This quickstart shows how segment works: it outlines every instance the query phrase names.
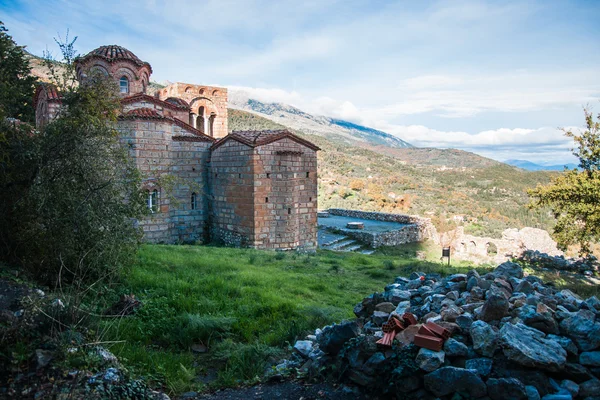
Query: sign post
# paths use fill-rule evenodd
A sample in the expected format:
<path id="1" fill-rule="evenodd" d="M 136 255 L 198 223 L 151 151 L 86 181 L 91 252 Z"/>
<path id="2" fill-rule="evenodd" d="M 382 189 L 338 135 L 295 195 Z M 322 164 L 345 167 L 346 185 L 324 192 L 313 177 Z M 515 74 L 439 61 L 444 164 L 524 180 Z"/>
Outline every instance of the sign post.
<path id="1" fill-rule="evenodd" d="M 442 250 L 442 258 L 447 257 L 448 259 L 448 266 L 450 266 L 450 247 L 444 247 Z"/>

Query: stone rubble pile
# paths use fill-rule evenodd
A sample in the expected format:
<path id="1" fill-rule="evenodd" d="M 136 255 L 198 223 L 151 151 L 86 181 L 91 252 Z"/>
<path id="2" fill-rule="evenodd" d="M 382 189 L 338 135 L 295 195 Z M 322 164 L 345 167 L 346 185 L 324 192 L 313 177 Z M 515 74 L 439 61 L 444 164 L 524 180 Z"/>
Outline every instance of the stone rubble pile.
<path id="1" fill-rule="evenodd" d="M 566 258 L 563 256 L 554 256 L 535 250 L 526 250 L 519 258 L 519 260 L 538 267 L 547 269 L 565 271 L 583 274 L 590 277 L 594 272 L 598 272 L 600 269 L 600 264 L 595 256 L 591 255 L 587 257 L 573 258 Z"/>
<path id="2" fill-rule="evenodd" d="M 296 342 L 294 356 L 275 368 L 279 370 L 295 367 L 300 373 L 310 377 L 330 376 L 347 384 L 354 385 L 373 396 L 428 399 L 441 398 L 532 399 L 557 400 L 580 399 L 600 399 L 600 301 L 595 296 L 584 300 L 569 290 L 559 290 L 534 276 L 525 276 L 519 264 L 507 262 L 481 277 L 475 270 L 442 278 L 439 274 L 412 273 L 409 278 L 399 277 L 381 293 L 371 294 L 353 309 L 357 319 L 319 329 L 304 340 Z M 433 322 L 451 333 L 440 352 L 416 346 L 414 338 L 422 325 Z M 392 318 L 401 318 L 407 312 L 417 317 L 417 323 L 397 333 L 390 346 L 382 345 L 382 326 Z"/>

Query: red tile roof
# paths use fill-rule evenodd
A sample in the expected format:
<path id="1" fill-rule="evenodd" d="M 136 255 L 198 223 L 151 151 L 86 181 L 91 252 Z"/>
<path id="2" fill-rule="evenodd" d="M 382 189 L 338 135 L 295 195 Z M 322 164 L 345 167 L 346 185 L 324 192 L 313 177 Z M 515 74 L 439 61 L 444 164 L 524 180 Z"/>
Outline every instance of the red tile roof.
<path id="1" fill-rule="evenodd" d="M 156 110 L 148 108 L 138 108 L 130 110 L 126 113 L 124 117 L 137 117 L 145 119 L 166 119 L 166 118 L 159 114 Z"/>
<path id="2" fill-rule="evenodd" d="M 228 140 L 235 140 L 251 147 L 255 147 L 265 145 L 284 138 L 288 138 L 316 151 L 320 150 L 320 148 L 312 143 L 298 136 L 287 130 L 265 130 L 261 131 L 234 131 L 229 134 L 215 143 L 212 148 L 215 149 L 224 143 Z"/>
<path id="3" fill-rule="evenodd" d="M 59 93 L 57 88 L 53 84 L 47 83 L 40 83 L 36 88 L 34 96 L 34 101 L 33 105 L 36 107 L 40 96 L 43 91 L 45 91 L 46 95 L 48 101 L 55 101 L 60 102 L 62 98 Z"/>
<path id="4" fill-rule="evenodd" d="M 125 60 L 130 61 L 141 67 L 142 66 L 148 66 L 151 73 L 152 71 L 150 64 L 141 60 L 133 53 L 129 50 L 121 46 L 115 45 L 104 45 L 106 46 L 101 46 L 93 50 L 80 58 L 83 60 L 94 57 L 103 59 L 111 63 L 116 61 Z"/>
<path id="5" fill-rule="evenodd" d="M 173 104 L 182 108 L 189 109 L 190 105 L 184 100 L 176 97 L 170 97 L 164 100 L 165 102 Z"/>

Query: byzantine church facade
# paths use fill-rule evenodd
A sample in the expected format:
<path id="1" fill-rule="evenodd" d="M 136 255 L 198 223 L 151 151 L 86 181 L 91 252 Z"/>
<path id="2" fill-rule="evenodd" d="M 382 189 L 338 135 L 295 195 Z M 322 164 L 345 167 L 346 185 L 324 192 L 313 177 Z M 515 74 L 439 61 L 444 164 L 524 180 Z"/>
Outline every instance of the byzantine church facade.
<path id="1" fill-rule="evenodd" d="M 265 249 L 315 249 L 317 243 L 317 146 L 288 131 L 228 131 L 227 88 L 177 82 L 148 94 L 152 66 L 121 46 L 111 45 L 97 48 L 76 60 L 77 79 L 82 82 L 94 73 L 106 74 L 117 83 L 120 92 L 122 108 L 116 127 L 142 175 L 150 215 L 140 222 L 146 241 L 156 243 L 212 242 L 235 246 Z M 49 122 L 60 108 L 60 95 L 52 85 L 40 85 L 35 94 L 36 123 L 39 127 Z"/>

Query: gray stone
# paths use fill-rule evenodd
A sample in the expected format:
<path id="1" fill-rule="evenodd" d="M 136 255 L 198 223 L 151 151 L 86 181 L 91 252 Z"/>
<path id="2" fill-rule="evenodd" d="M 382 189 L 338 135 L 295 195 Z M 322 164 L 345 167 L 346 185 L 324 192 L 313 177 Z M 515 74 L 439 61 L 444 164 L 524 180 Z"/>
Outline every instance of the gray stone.
<path id="1" fill-rule="evenodd" d="M 593 352 L 582 352 L 579 356 L 579 363 L 585 366 L 589 366 L 598 367 L 600 366 L 600 351 L 595 351 Z"/>
<path id="2" fill-rule="evenodd" d="M 297 341 L 294 346 L 294 349 L 307 358 L 313 349 L 313 342 L 309 340 L 303 340 L 301 341 Z"/>
<path id="3" fill-rule="evenodd" d="M 519 316 L 524 323 L 529 326 L 549 334 L 559 334 L 559 327 L 552 313 L 546 305 L 541 304 L 536 307 L 529 305 L 523 306 L 520 310 Z M 542 308 L 547 311 L 540 312 Z"/>
<path id="4" fill-rule="evenodd" d="M 317 336 L 317 341 L 321 349 L 325 352 L 331 354 L 337 354 L 346 342 L 360 334 L 360 328 L 356 322 L 352 321 L 350 322 L 342 322 L 341 324 L 329 326 L 323 329 Z"/>
<path id="5" fill-rule="evenodd" d="M 487 392 L 489 397 L 493 400 L 525 400 L 528 396 L 525 387 L 518 379 L 512 378 L 504 378 L 498 379 L 490 378 L 487 382 Z"/>
<path id="6" fill-rule="evenodd" d="M 515 292 L 518 292 L 526 294 L 532 294 L 535 290 L 530 282 L 526 280 L 522 280 L 515 288 Z"/>
<path id="7" fill-rule="evenodd" d="M 457 317 L 455 323 L 463 330 L 468 331 L 471 327 L 473 320 L 472 316 L 470 313 L 466 313 Z"/>
<path id="8" fill-rule="evenodd" d="M 544 338 L 542 333 L 536 334 L 534 330 L 520 323 L 515 325 L 507 323 L 501 328 L 499 335 L 504 354 L 508 359 L 524 366 L 543 369 L 551 371 L 559 371 L 563 369 L 566 362 L 566 351 L 557 342 Z"/>
<path id="9" fill-rule="evenodd" d="M 474 287 L 477 287 L 479 283 L 479 278 L 475 276 L 472 276 L 468 279 L 466 289 L 469 293 Z"/>
<path id="10" fill-rule="evenodd" d="M 580 384 L 579 387 L 579 398 L 585 398 L 594 396 L 598 396 L 600 393 L 600 380 L 594 378 Z"/>
<path id="11" fill-rule="evenodd" d="M 425 348 L 421 348 L 418 353 L 415 361 L 420 368 L 425 371 L 430 372 L 435 370 L 439 368 L 443 364 L 445 359 L 445 355 L 444 351 L 437 352 Z"/>
<path id="12" fill-rule="evenodd" d="M 579 385 L 576 383 L 570 380 L 565 379 L 561 382 L 560 387 L 566 390 L 570 393 L 573 398 L 577 397 L 577 396 L 579 392 Z"/>
<path id="13" fill-rule="evenodd" d="M 466 281 L 467 279 L 467 275 L 465 274 L 455 274 L 448 276 L 446 279 L 451 282 L 457 282 Z"/>
<path id="14" fill-rule="evenodd" d="M 404 301 L 410 300 L 411 296 L 410 292 L 407 290 L 403 290 L 394 289 L 387 291 L 384 295 L 385 300 L 386 300 L 396 305 L 401 302 Z"/>
<path id="15" fill-rule="evenodd" d="M 486 385 L 474 370 L 464 369 L 450 366 L 441 368 L 424 376 L 424 384 L 426 389 L 438 397 L 445 396 L 455 392 L 465 393 L 474 398 L 485 397 L 487 390 Z"/>
<path id="16" fill-rule="evenodd" d="M 576 355 L 578 354 L 578 350 L 576 345 L 574 344 L 572 340 L 566 337 L 562 336 L 555 335 L 549 334 L 551 335 L 547 335 L 547 339 L 549 339 L 555 341 L 561 345 L 562 348 L 566 350 L 569 355 Z"/>
<path id="17" fill-rule="evenodd" d="M 388 319 L 390 314 L 386 312 L 378 311 L 374 311 L 373 315 L 372 316 L 372 321 L 375 325 L 380 326 L 385 323 Z"/>
<path id="18" fill-rule="evenodd" d="M 590 351 L 600 347 L 600 324 L 596 323 L 588 318 L 584 313 L 584 311 L 579 311 L 578 313 L 563 320 L 560 324 L 560 328 L 561 332 L 572 340 L 581 351 Z"/>
<path id="19" fill-rule="evenodd" d="M 478 317 L 480 319 L 487 322 L 498 320 L 500 320 L 507 314 L 509 305 L 507 298 L 500 292 L 496 289 L 491 289 L 488 292 L 488 296 Z"/>
<path id="20" fill-rule="evenodd" d="M 473 349 L 479 354 L 486 357 L 492 357 L 497 347 L 498 339 L 498 334 L 490 325 L 483 321 L 475 321 L 471 326 L 470 333 L 473 344 Z"/>
<path id="21" fill-rule="evenodd" d="M 52 360 L 54 356 L 53 352 L 46 350 L 40 349 L 36 349 L 37 368 L 43 368 L 47 366 Z"/>
<path id="22" fill-rule="evenodd" d="M 592 296 L 585 301 L 585 302 L 587 306 L 591 309 L 596 311 L 600 311 L 600 301 L 596 296 Z"/>
<path id="23" fill-rule="evenodd" d="M 492 369 L 493 364 L 493 360 L 489 358 L 475 358 L 466 360 L 465 366 L 467 369 L 471 369 L 476 370 L 478 374 L 482 376 L 486 376 L 490 374 Z"/>
<path id="24" fill-rule="evenodd" d="M 538 390 L 533 386 L 528 386 L 530 385 L 526 386 L 525 387 L 528 398 L 528 400 L 540 400 L 540 396 Z"/>
<path id="25" fill-rule="evenodd" d="M 543 397 L 542 400 L 572 400 L 573 398 L 570 393 L 566 392 L 567 391 L 563 391 L 553 394 L 548 394 Z"/>
<path id="26" fill-rule="evenodd" d="M 444 350 L 445 354 L 449 357 L 463 357 L 467 356 L 468 352 L 468 348 L 465 344 L 458 341 L 450 337 L 444 344 Z"/>
<path id="27" fill-rule="evenodd" d="M 522 267 L 519 264 L 511 262 L 505 262 L 497 267 L 494 271 L 493 274 L 497 276 L 503 276 L 508 278 L 511 277 L 522 279 L 524 275 Z"/>
<path id="28" fill-rule="evenodd" d="M 375 306 L 375 311 L 379 311 L 389 313 L 393 312 L 396 308 L 393 303 L 389 302 L 382 302 L 384 303 L 380 303 Z"/>
<path id="29" fill-rule="evenodd" d="M 442 320 L 449 322 L 455 322 L 458 316 L 460 316 L 462 312 L 459 307 L 455 306 L 456 305 L 452 305 L 442 310 L 440 314 L 442 318 Z"/>

